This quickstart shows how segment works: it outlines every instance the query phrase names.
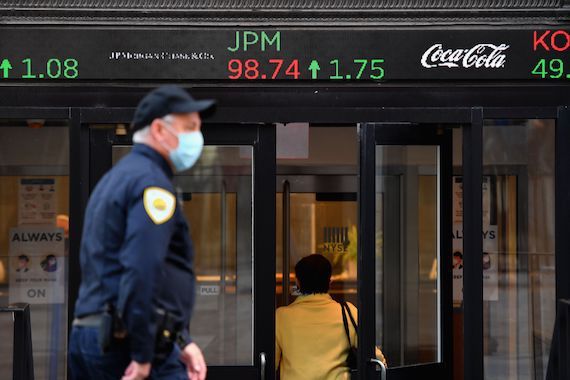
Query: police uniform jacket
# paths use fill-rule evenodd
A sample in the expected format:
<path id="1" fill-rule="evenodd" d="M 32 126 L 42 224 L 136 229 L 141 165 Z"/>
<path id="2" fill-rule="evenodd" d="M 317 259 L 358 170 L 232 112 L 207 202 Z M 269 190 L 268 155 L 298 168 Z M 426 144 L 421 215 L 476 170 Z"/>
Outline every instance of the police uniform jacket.
<path id="1" fill-rule="evenodd" d="M 181 333 L 181 343 L 186 344 L 191 341 L 188 330 L 188 325 L 194 298 L 193 246 L 189 236 L 188 226 L 176 197 L 172 181 L 173 172 L 167 161 L 155 150 L 143 144 L 135 144 L 132 151 L 103 177 L 92 192 L 86 211 L 80 254 L 82 281 L 74 314 L 78 318 L 103 312 L 107 303 L 115 305 L 127 330 L 132 360 L 143 363 L 152 361 L 156 334 L 156 307 L 172 312 Z"/>

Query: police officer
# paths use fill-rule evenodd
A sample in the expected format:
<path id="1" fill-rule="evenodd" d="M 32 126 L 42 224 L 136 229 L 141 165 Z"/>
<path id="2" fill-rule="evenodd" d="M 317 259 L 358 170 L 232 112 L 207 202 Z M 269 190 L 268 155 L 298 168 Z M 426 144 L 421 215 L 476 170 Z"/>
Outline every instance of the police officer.
<path id="1" fill-rule="evenodd" d="M 200 114 L 213 111 L 214 100 L 194 100 L 184 89 L 174 86 L 164 86 L 152 91 L 143 98 L 136 109 L 132 125 L 134 146 L 131 152 L 103 176 L 93 191 L 87 206 L 80 255 L 82 278 L 70 340 L 70 367 L 72 379 L 179 379 L 205 379 L 206 367 L 200 348 L 190 339 L 188 327 L 194 296 L 193 248 L 186 221 L 178 204 L 172 181 L 173 173 L 189 169 L 200 156 L 203 145 Z"/>

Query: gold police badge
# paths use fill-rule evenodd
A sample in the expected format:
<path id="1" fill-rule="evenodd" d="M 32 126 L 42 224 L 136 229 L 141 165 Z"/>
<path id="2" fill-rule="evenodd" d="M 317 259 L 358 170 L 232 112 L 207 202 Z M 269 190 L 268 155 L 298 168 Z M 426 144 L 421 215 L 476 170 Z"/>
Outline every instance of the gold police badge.
<path id="1" fill-rule="evenodd" d="M 170 192 L 158 187 L 149 187 L 144 190 L 143 199 L 144 207 L 148 215 L 153 222 L 158 225 L 166 222 L 171 218 L 174 213 L 176 202 L 175 196 Z"/>

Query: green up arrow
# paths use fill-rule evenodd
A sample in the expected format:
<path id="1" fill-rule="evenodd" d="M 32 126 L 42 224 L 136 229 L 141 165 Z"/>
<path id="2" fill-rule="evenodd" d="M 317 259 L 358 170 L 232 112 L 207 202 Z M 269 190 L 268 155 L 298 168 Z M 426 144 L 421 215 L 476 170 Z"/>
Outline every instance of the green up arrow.
<path id="1" fill-rule="evenodd" d="M 310 65 L 308 69 L 311 71 L 312 79 L 317 79 L 318 72 L 320 69 L 320 67 L 317 60 L 312 60 Z"/>
<path id="2" fill-rule="evenodd" d="M 5 79 L 9 77 L 9 70 L 11 70 L 13 68 L 9 60 L 7 59 L 3 59 L 0 65 L 0 70 L 2 70 L 3 74 L 3 78 L 5 78 Z"/>

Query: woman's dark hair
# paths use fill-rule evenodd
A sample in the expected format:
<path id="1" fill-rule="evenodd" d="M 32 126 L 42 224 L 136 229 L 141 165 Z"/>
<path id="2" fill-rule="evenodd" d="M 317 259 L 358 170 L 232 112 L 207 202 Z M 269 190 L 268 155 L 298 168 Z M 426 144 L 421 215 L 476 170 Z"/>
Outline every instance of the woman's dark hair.
<path id="1" fill-rule="evenodd" d="M 329 261 L 323 256 L 319 254 L 312 254 L 301 259 L 295 266 L 295 270 L 296 276 L 299 281 L 300 289 L 301 293 L 306 294 L 323 293 L 327 293 L 329 289 L 332 267 Z"/>

